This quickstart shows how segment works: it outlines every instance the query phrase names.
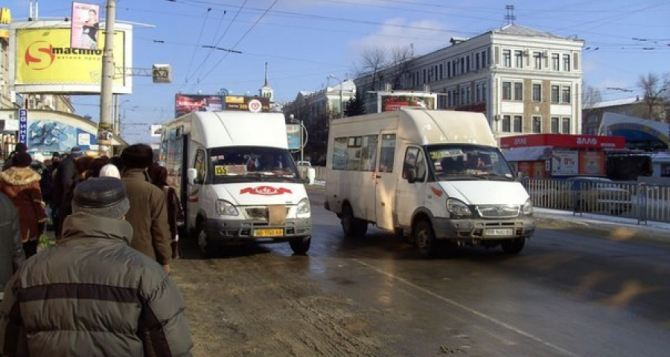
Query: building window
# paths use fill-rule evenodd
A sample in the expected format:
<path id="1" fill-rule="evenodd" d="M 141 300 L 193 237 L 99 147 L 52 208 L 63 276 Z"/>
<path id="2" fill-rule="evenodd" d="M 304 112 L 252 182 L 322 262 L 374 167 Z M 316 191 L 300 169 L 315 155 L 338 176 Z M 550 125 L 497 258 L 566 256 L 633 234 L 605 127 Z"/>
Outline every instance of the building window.
<path id="1" fill-rule="evenodd" d="M 502 131 L 505 132 L 510 132 L 511 130 L 511 123 L 510 121 L 511 119 L 509 115 L 505 115 L 503 116 L 502 125 Z"/>
<path id="2" fill-rule="evenodd" d="M 487 60 L 486 51 L 482 51 L 481 56 L 482 66 L 480 67 L 485 68 L 487 67 Z"/>
<path id="3" fill-rule="evenodd" d="M 557 117 L 552 117 L 551 120 L 551 133 L 559 133 L 559 118 Z"/>
<path id="4" fill-rule="evenodd" d="M 555 71 L 559 71 L 560 69 L 560 63 L 559 54 L 552 54 L 552 69 Z"/>
<path id="5" fill-rule="evenodd" d="M 570 55 L 568 54 L 564 54 L 563 57 L 563 70 L 566 71 L 570 71 Z"/>
<path id="6" fill-rule="evenodd" d="M 456 60 L 453 60 L 452 63 L 452 74 L 454 77 L 458 75 L 456 67 Z"/>
<path id="7" fill-rule="evenodd" d="M 511 67 L 511 51 L 509 50 L 503 50 L 503 66 L 506 67 Z"/>
<path id="8" fill-rule="evenodd" d="M 523 83 L 519 82 L 515 82 L 514 85 L 514 100 L 518 101 L 522 101 L 523 99 Z"/>
<path id="9" fill-rule="evenodd" d="M 554 103 L 559 103 L 559 86 L 557 85 L 552 85 L 551 88 L 551 102 Z"/>
<path id="10" fill-rule="evenodd" d="M 515 51 L 515 66 L 518 68 L 523 68 L 523 52 L 521 51 Z"/>
<path id="11" fill-rule="evenodd" d="M 565 134 L 570 134 L 570 118 L 565 117 L 567 118 L 562 118 L 562 133 Z"/>
<path id="12" fill-rule="evenodd" d="M 442 80 L 443 78 L 443 65 L 441 62 L 439 65 L 439 79 Z"/>
<path id="13" fill-rule="evenodd" d="M 483 102 L 487 102 L 487 87 L 486 83 L 482 83 L 482 100 Z"/>
<path id="14" fill-rule="evenodd" d="M 575 70 L 576 70 L 580 69 L 578 67 L 578 54 L 575 53 L 573 56 L 573 65 Z"/>
<path id="15" fill-rule="evenodd" d="M 541 133 L 541 117 L 539 116 L 533 116 L 532 119 L 532 129 L 533 133 Z"/>
<path id="16" fill-rule="evenodd" d="M 465 68 L 465 60 L 462 56 L 460 59 L 460 63 L 459 72 L 461 74 L 466 73 L 464 72 Z"/>
<path id="17" fill-rule="evenodd" d="M 541 84 L 535 83 L 533 84 L 532 85 L 532 93 L 533 101 L 536 102 L 541 102 L 542 100 L 542 96 L 541 91 L 542 93 L 542 88 Z"/>
<path id="18" fill-rule="evenodd" d="M 466 87 L 466 95 L 465 104 L 471 104 L 472 102 L 472 98 L 471 94 L 472 90 L 471 85 L 468 84 Z"/>
<path id="19" fill-rule="evenodd" d="M 542 68 L 542 54 L 539 52 L 534 52 L 533 54 L 534 64 L 534 68 L 538 70 L 541 70 Z"/>
<path id="20" fill-rule="evenodd" d="M 479 70 L 480 68 L 480 56 L 479 52 L 475 54 L 475 70 Z"/>
<path id="21" fill-rule="evenodd" d="M 480 103 L 481 101 L 481 86 L 478 82 L 475 87 L 476 87 L 475 93 L 475 101 L 476 103 Z"/>
<path id="22" fill-rule="evenodd" d="M 447 78 L 451 78 L 452 76 L 451 67 L 448 61 L 446 66 L 447 68 Z"/>
<path id="23" fill-rule="evenodd" d="M 518 115 L 519 116 L 514 116 L 514 124 L 513 122 L 514 128 L 514 132 L 522 133 L 522 116 Z"/>
<path id="24" fill-rule="evenodd" d="M 562 96 L 561 100 L 563 104 L 564 103 L 568 104 L 571 102 L 570 87 L 571 86 L 563 86 L 562 89 Z"/>
<path id="25" fill-rule="evenodd" d="M 502 85 L 502 99 L 505 100 L 511 100 L 512 98 L 511 91 L 511 87 L 512 83 L 510 82 L 503 82 Z"/>
<path id="26" fill-rule="evenodd" d="M 470 57 L 469 54 L 466 58 L 466 68 L 465 72 L 467 73 L 470 72 Z"/>
<path id="27" fill-rule="evenodd" d="M 423 83 L 425 84 L 427 81 L 427 74 L 426 76 L 427 72 L 426 69 L 423 69 Z"/>

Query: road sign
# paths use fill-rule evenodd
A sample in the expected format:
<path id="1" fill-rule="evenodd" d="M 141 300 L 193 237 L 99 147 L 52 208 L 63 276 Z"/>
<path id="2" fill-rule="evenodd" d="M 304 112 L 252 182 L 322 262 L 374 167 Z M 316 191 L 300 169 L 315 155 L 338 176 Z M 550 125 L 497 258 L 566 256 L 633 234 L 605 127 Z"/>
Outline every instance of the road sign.
<path id="1" fill-rule="evenodd" d="M 27 109 L 19 109 L 19 142 L 25 144 L 27 144 L 28 127 L 27 123 L 28 117 L 28 113 Z"/>
<path id="2" fill-rule="evenodd" d="M 249 101 L 248 105 L 248 109 L 250 112 L 257 113 L 261 111 L 262 109 L 262 104 L 259 100 L 255 99 L 253 99 Z"/>
<path id="3" fill-rule="evenodd" d="M 171 66 L 168 64 L 154 64 L 152 67 L 152 73 L 153 83 L 171 83 Z"/>

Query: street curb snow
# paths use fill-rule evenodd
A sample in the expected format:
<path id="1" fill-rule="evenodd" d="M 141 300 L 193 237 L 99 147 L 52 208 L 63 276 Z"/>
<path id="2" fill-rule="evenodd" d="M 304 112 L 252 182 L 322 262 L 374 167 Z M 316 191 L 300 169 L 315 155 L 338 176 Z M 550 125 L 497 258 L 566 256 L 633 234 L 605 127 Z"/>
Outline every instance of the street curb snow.
<path id="1" fill-rule="evenodd" d="M 587 226 L 595 224 L 621 227 L 625 227 L 636 230 L 658 233 L 666 232 L 670 230 L 670 223 L 650 221 L 638 224 L 636 219 L 584 213 L 580 214 L 575 214 L 571 211 L 565 211 L 541 208 L 534 208 L 534 214 L 539 217 L 553 219 L 570 221 L 570 222 Z"/>

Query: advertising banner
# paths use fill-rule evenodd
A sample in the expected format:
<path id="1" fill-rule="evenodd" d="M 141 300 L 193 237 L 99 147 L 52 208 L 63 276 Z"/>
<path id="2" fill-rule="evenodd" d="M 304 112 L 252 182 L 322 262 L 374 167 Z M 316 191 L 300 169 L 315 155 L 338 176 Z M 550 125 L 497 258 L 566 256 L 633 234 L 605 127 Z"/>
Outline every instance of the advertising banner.
<path id="1" fill-rule="evenodd" d="M 270 109 L 269 104 L 269 98 L 259 97 L 235 96 L 227 95 L 224 99 L 225 110 L 247 111 L 256 112 L 269 112 Z"/>
<path id="2" fill-rule="evenodd" d="M 301 132 L 302 132 L 300 124 L 286 124 L 287 135 L 288 141 L 288 150 L 299 150 L 301 147 Z"/>
<path id="3" fill-rule="evenodd" d="M 80 49 L 97 49 L 103 47 L 98 44 L 99 20 L 99 5 L 91 4 L 72 2 L 71 27 L 70 47 Z"/>
<path id="4" fill-rule="evenodd" d="M 579 154 L 577 151 L 559 150 L 553 150 L 551 154 L 551 170 L 552 176 L 568 176 L 577 175 L 579 172 L 578 168 L 579 160 Z"/>
<path id="5" fill-rule="evenodd" d="M 31 120 L 28 132 L 28 145 L 31 151 L 46 152 L 66 152 L 75 146 L 79 146 L 83 151 L 91 150 L 98 144 L 96 136 L 97 133 L 89 132 L 73 126 L 55 121 L 49 120 Z"/>
<path id="6" fill-rule="evenodd" d="M 605 152 L 585 151 L 579 152 L 579 174 L 582 175 L 598 176 L 602 176 L 606 175 L 605 164 Z"/>
<path id="7" fill-rule="evenodd" d="M 27 144 L 28 129 L 27 120 L 27 110 L 25 109 L 19 109 L 19 133 L 18 142 L 20 143 Z"/>
<path id="8" fill-rule="evenodd" d="M 175 94 L 175 116 L 178 117 L 194 111 L 205 111 L 209 112 L 216 111 L 223 111 L 223 99 L 221 96 L 215 95 Z"/>
<path id="9" fill-rule="evenodd" d="M 38 27 L 42 22 L 38 22 L 32 28 L 22 23 L 15 28 L 15 38 L 12 42 L 15 48 L 14 69 L 13 73 L 16 91 L 22 93 L 38 93 L 42 92 L 57 93 L 100 93 L 103 45 L 105 38 L 103 30 L 96 32 L 99 44 L 95 47 L 85 48 L 72 47 L 71 42 L 76 35 L 71 35 L 71 29 L 58 27 Z M 132 93 L 132 80 L 125 69 L 132 67 L 131 52 L 132 38 L 132 27 L 121 23 L 116 28 L 114 34 L 114 60 L 116 68 L 113 83 L 113 93 L 126 94 Z M 84 41 L 80 30 L 78 44 L 83 46 Z"/>

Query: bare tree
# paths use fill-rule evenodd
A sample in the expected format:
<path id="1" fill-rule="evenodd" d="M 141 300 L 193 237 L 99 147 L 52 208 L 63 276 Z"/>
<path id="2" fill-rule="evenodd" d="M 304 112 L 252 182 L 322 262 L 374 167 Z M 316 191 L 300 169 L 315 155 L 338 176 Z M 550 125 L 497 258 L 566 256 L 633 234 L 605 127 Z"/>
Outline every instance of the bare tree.
<path id="1" fill-rule="evenodd" d="M 592 109 L 595 104 L 602 101 L 602 96 L 600 90 L 594 87 L 584 83 L 583 87 L 582 98 L 582 109 L 587 110 Z"/>
<path id="2" fill-rule="evenodd" d="M 645 115 L 646 118 L 656 120 L 661 119 L 661 115 L 663 110 L 662 106 L 664 101 L 664 92 L 670 89 L 667 88 L 667 78 L 665 84 L 658 75 L 654 73 L 649 73 L 646 75 L 641 75 L 638 80 L 638 86 L 643 92 L 643 100 L 647 108 Z"/>
<path id="3" fill-rule="evenodd" d="M 413 51 L 411 46 L 404 46 L 402 47 L 397 47 L 391 50 L 390 71 L 390 82 L 394 89 L 404 89 L 402 85 L 402 79 L 404 75 L 408 72 L 409 62 L 413 55 Z"/>
<path id="4" fill-rule="evenodd" d="M 361 68 L 363 73 L 358 73 L 361 74 L 366 73 L 372 75 L 372 90 L 376 89 L 377 80 L 380 75 L 380 69 L 387 65 L 388 59 L 388 55 L 385 49 L 378 47 L 373 48 L 369 48 L 363 51 L 361 55 Z"/>

